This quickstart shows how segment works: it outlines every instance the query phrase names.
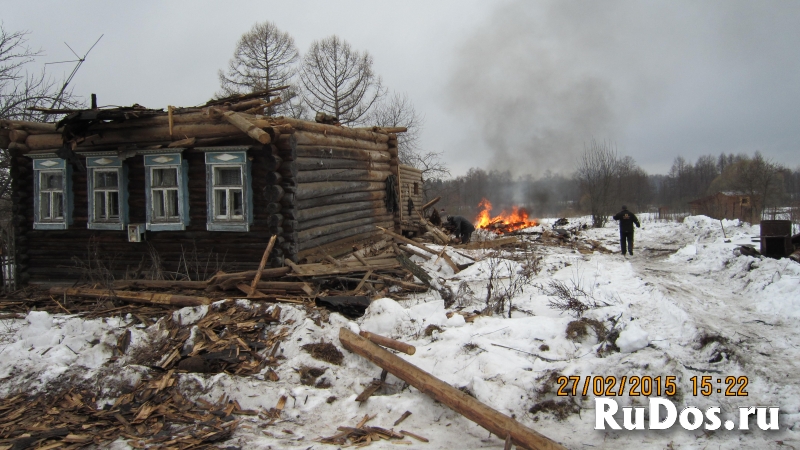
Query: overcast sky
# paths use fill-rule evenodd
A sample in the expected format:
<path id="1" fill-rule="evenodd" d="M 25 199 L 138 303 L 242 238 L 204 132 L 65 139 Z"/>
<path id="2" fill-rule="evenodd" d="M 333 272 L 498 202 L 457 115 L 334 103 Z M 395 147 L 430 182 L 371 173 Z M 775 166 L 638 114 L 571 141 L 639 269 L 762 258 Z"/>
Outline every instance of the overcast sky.
<path id="1" fill-rule="evenodd" d="M 686 1 L 576 2 L 444 0 L 406 1 L 203 1 L 121 2 L 3 1 L 0 17 L 7 31 L 29 30 L 29 45 L 44 52 L 41 63 L 74 59 L 65 42 L 81 55 L 103 34 L 72 83 L 74 93 L 86 97 L 95 92 L 101 105 L 190 106 L 205 103 L 219 87 L 217 71 L 226 66 L 238 38 L 256 22 L 269 20 L 292 35 L 302 56 L 314 40 L 337 34 L 358 50 L 369 50 L 386 87 L 409 96 L 426 122 L 420 140 L 425 149 L 441 152 L 453 175 L 463 175 L 470 167 L 509 170 L 516 174 L 541 175 L 544 171 L 571 172 L 584 144 L 593 138 L 613 143 L 621 155 L 630 155 L 650 173 L 666 173 L 678 154 L 693 163 L 699 155 L 761 151 L 766 157 L 797 169 L 800 160 L 800 1 Z M 47 65 L 55 77 L 65 77 L 75 64 Z"/>

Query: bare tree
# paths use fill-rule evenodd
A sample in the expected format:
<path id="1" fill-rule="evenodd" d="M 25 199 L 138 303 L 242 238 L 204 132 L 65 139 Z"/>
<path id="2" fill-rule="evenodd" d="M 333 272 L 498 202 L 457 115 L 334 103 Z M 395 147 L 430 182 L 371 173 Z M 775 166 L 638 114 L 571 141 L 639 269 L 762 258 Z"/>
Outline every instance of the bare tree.
<path id="1" fill-rule="evenodd" d="M 760 152 L 756 152 L 753 158 L 734 165 L 735 169 L 734 187 L 738 190 L 749 195 L 756 201 L 752 202 L 751 217 L 751 223 L 760 222 L 761 215 L 765 208 L 776 206 L 785 192 L 781 170 L 781 166 L 763 157 Z"/>
<path id="2" fill-rule="evenodd" d="M 225 97 L 238 94 L 260 91 L 290 84 L 296 72 L 295 63 L 298 59 L 298 53 L 292 37 L 286 32 L 281 31 L 273 22 L 266 21 L 254 24 L 250 30 L 242 35 L 237 44 L 233 56 L 229 62 L 227 71 L 220 70 L 218 74 L 221 87 L 218 97 Z M 272 112 L 293 111 L 291 103 L 300 99 L 293 91 L 283 94 L 284 107 L 275 107 Z"/>
<path id="3" fill-rule="evenodd" d="M 419 150 L 419 134 L 424 120 L 419 116 L 410 100 L 406 94 L 393 93 L 392 95 L 375 104 L 366 121 L 371 125 L 383 127 L 406 127 L 408 131 L 398 134 L 398 157 L 401 163 L 411 165 L 412 160 L 411 155 Z"/>
<path id="4" fill-rule="evenodd" d="M 367 51 L 362 53 L 352 49 L 349 43 L 335 35 L 326 39 L 313 42 L 309 51 L 304 57 L 300 72 L 300 78 L 303 89 L 303 100 L 314 111 L 327 113 L 333 115 L 343 124 L 357 124 L 363 122 L 368 112 L 384 94 L 381 79 L 372 72 L 372 58 Z"/>
<path id="5" fill-rule="evenodd" d="M 609 143 L 599 143 L 593 138 L 589 146 L 585 148 L 584 152 L 581 156 L 575 175 L 580 184 L 582 193 L 588 204 L 592 218 L 594 227 L 603 227 L 608 220 L 608 216 L 611 212 L 611 197 L 617 175 L 619 163 L 616 149 Z"/>
<path id="6" fill-rule="evenodd" d="M 41 56 L 41 52 L 30 49 L 26 44 L 27 31 L 8 32 L 0 23 L 0 119 L 43 121 L 47 118 L 43 113 L 30 110 L 34 107 L 76 107 L 80 105 L 79 99 L 75 98 L 70 90 L 62 92 L 62 83 L 58 83 L 47 75 L 44 70 L 35 73 L 27 71 L 27 66 L 34 62 L 37 57 Z M 0 148 L 0 198 L 8 198 L 10 183 L 9 171 L 10 155 L 7 148 Z"/>

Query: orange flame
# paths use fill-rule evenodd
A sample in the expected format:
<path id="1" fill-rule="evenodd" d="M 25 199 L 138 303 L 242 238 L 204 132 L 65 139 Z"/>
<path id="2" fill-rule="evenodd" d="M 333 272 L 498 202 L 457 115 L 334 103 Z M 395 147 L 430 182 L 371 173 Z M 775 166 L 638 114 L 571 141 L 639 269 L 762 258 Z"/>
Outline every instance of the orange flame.
<path id="1" fill-rule="evenodd" d="M 476 228 L 486 229 L 496 233 L 501 234 L 538 225 L 537 219 L 529 219 L 529 215 L 525 209 L 516 206 L 512 207 L 512 211 L 508 214 L 504 209 L 497 217 L 491 217 L 490 211 L 492 210 L 492 204 L 485 198 L 477 205 L 482 209 L 476 218 L 475 223 Z"/>

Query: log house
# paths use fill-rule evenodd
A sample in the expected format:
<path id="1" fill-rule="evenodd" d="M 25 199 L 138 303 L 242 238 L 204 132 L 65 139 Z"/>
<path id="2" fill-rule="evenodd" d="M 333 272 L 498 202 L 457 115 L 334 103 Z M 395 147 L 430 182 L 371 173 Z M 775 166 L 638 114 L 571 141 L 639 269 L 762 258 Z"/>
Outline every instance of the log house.
<path id="1" fill-rule="evenodd" d="M 283 267 L 285 258 L 296 263 L 380 238 L 380 227 L 402 231 L 401 201 L 397 193 L 407 192 L 403 198 L 421 206 L 421 179 L 416 170 L 398 164 L 396 130 L 349 128 L 281 117 L 271 117 L 241 112 L 244 105 L 252 109 L 253 101 L 196 108 L 168 108 L 168 112 L 135 107 L 71 111 L 57 124 L 0 120 L 0 142 L 10 153 L 13 222 L 16 246 L 17 278 L 21 283 L 74 280 L 91 259 L 101 257 L 116 279 L 135 277 L 144 265 L 160 264 L 165 272 L 182 273 L 203 266 L 205 272 L 199 278 L 209 277 L 222 265 L 230 270 L 255 270 L 271 236 L 278 236 L 268 266 Z M 412 174 L 418 186 L 403 187 L 399 181 Z"/>

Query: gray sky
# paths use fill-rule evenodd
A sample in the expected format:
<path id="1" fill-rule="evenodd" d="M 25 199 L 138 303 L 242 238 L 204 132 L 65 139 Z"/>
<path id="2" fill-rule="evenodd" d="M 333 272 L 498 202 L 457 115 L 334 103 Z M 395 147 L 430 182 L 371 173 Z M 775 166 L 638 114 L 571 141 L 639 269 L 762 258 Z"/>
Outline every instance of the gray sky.
<path id="1" fill-rule="evenodd" d="M 420 143 L 427 149 L 441 152 L 453 175 L 463 174 L 471 167 L 510 170 L 516 174 L 571 171 L 585 143 L 592 138 L 614 142 L 620 154 L 631 156 L 650 173 L 665 173 L 678 154 L 693 162 L 699 155 L 761 151 L 767 157 L 796 169 L 800 161 L 800 1 L 667 1 L 595 2 L 506 0 L 502 1 L 259 1 L 169 1 L 109 2 L 3 1 L 1 20 L 8 31 L 30 30 L 29 44 L 46 52 L 41 63 L 74 59 L 65 42 L 82 55 L 101 34 L 105 35 L 73 80 L 74 93 L 86 97 L 95 92 L 101 105 L 190 106 L 206 102 L 218 88 L 217 72 L 230 60 L 237 39 L 257 21 L 269 20 L 292 35 L 302 55 L 313 41 L 335 34 L 373 55 L 375 69 L 389 89 L 406 93 L 426 120 Z M 52 74 L 60 78 L 72 71 L 73 64 L 47 65 Z"/>

